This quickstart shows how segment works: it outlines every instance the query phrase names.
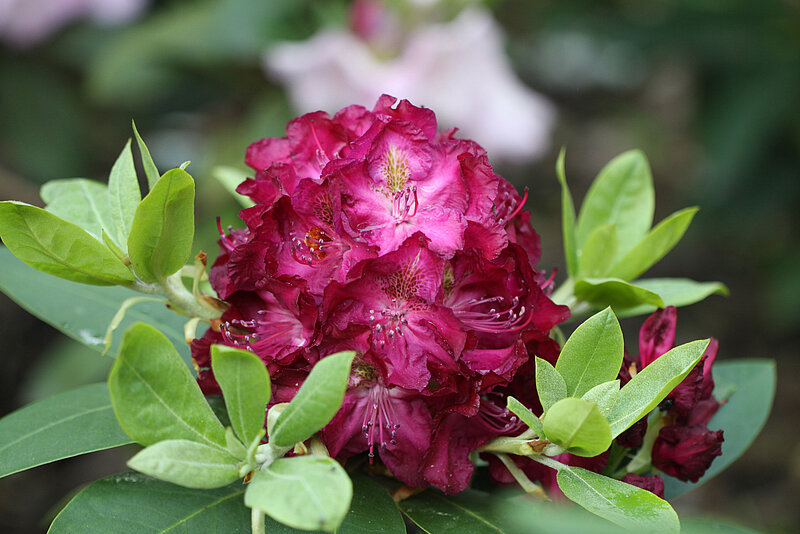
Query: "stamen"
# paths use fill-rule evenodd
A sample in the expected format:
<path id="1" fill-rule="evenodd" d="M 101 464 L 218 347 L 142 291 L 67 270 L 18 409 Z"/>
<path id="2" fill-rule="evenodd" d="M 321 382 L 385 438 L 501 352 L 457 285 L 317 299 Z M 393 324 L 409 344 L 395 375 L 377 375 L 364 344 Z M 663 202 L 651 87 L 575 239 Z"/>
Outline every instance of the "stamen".
<path id="1" fill-rule="evenodd" d="M 397 431 L 401 425 L 394 423 L 396 416 L 387 387 L 377 384 L 370 389 L 367 405 L 362 422 L 362 431 L 369 447 L 369 456 L 371 464 L 375 456 L 374 449 L 377 442 L 380 451 L 390 445 L 395 445 L 397 441 Z"/>
<path id="2" fill-rule="evenodd" d="M 222 245 L 228 252 L 232 252 L 236 246 L 235 241 L 228 235 L 223 231 L 221 224 L 221 219 L 218 215 L 216 221 L 219 234 L 221 239 Z M 227 231 L 232 232 L 232 226 L 229 226 Z"/>
<path id="3" fill-rule="evenodd" d="M 496 401 L 487 397 L 482 397 L 478 415 L 476 419 L 484 428 L 498 434 L 510 434 L 522 429 L 525 426 L 509 409 L 499 406 Z"/>
<path id="4" fill-rule="evenodd" d="M 495 206 L 495 216 L 500 224 L 504 226 L 514 218 L 522 209 L 527 200 L 529 192 L 528 188 L 526 187 L 522 198 L 512 210 L 511 195 L 507 192 L 505 192 L 499 205 Z"/>
<path id="5" fill-rule="evenodd" d="M 312 135 L 317 146 L 317 152 L 316 152 L 318 163 L 321 170 L 330 160 L 330 159 L 323 148 L 318 138 L 315 128 L 315 122 L 312 118 L 311 123 L 311 129 Z"/>
<path id="6" fill-rule="evenodd" d="M 454 314 L 467 326 L 478 331 L 498 333 L 508 333 L 517 332 L 525 328 L 532 320 L 533 312 L 520 303 L 519 297 L 514 297 L 509 305 L 499 310 L 493 306 L 485 312 L 486 305 L 505 301 L 503 297 L 496 296 L 478 299 L 474 298 L 457 304 L 453 308 Z M 484 308 L 483 312 L 475 308 Z"/>

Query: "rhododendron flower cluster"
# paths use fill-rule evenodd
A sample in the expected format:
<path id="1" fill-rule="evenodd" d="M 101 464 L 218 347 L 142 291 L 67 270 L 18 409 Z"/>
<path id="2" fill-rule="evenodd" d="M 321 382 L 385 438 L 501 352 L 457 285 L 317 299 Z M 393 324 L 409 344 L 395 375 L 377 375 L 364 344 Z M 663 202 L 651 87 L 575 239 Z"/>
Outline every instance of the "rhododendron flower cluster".
<path id="1" fill-rule="evenodd" d="M 266 363 L 273 383 L 272 404 L 291 400 L 316 361 L 340 350 L 354 350 L 357 354 L 342 407 L 321 435 L 332 457 L 345 458 L 364 452 L 409 486 L 434 486 L 451 493 L 465 489 L 474 467 L 467 454 L 496 436 L 520 432 L 523 426 L 505 407 L 508 393 L 536 406 L 532 361 L 533 353 L 554 361 L 559 348 L 548 336 L 551 329 L 570 315 L 567 307 L 554 304 L 546 294 L 551 280 L 533 267 L 540 255 L 539 239 L 523 209 L 526 197 L 493 171 L 481 146 L 456 137 L 455 130 L 438 131 L 434 112 L 384 95 L 372 110 L 352 105 L 331 116 L 323 112 L 311 113 L 289 122 L 286 137 L 263 139 L 250 146 L 245 158 L 255 175 L 237 188 L 257 204 L 240 212 L 248 228 L 230 231 L 221 237 L 222 252 L 209 273 L 213 287 L 230 306 L 216 325 L 192 345 L 201 385 L 208 394 L 218 390 L 209 365 L 208 347 L 214 342 L 250 349 Z"/>

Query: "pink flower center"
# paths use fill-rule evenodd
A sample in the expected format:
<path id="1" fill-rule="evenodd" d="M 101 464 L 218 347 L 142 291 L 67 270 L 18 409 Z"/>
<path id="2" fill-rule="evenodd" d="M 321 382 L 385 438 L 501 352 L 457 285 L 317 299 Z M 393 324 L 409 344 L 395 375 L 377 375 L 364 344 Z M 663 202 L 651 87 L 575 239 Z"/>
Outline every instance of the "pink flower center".
<path id="1" fill-rule="evenodd" d="M 225 341 L 234 345 L 243 346 L 255 353 L 273 357 L 281 350 L 287 347 L 300 348 L 306 345 L 306 340 L 303 335 L 303 327 L 299 320 L 288 310 L 280 308 L 257 311 L 258 318 L 250 320 L 235 319 L 222 323 L 220 331 Z"/>
<path id="2" fill-rule="evenodd" d="M 331 259 L 338 256 L 342 250 L 342 245 L 339 241 L 332 238 L 319 226 L 312 226 L 302 239 L 292 235 L 292 254 L 294 259 L 299 263 L 314 266 L 327 262 Z"/>
<path id="3" fill-rule="evenodd" d="M 368 402 L 364 412 L 362 427 L 362 431 L 368 443 L 370 463 L 374 457 L 374 447 L 377 443 L 380 449 L 385 449 L 387 445 L 396 445 L 397 431 L 401 426 L 393 422 L 396 418 L 387 387 L 377 384 L 370 388 Z"/>

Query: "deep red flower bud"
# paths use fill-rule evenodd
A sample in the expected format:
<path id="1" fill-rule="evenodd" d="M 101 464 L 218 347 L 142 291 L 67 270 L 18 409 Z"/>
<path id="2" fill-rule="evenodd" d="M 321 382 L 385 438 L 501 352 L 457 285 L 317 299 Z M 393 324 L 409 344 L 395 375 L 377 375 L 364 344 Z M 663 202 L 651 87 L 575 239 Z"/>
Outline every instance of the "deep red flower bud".
<path id="1" fill-rule="evenodd" d="M 722 430 L 714 431 L 709 430 L 703 425 L 686 426 L 676 425 L 670 425 L 661 429 L 653 447 L 652 456 L 652 464 L 658 469 L 669 475 L 684 481 L 696 482 L 706 471 L 715 457 L 722 454 L 721 445 L 724 440 Z"/>
<path id="2" fill-rule="evenodd" d="M 632 473 L 628 473 L 620 481 L 633 485 L 651 492 L 662 499 L 664 498 L 664 488 L 665 488 L 663 480 L 657 475 L 651 476 L 643 476 Z"/>

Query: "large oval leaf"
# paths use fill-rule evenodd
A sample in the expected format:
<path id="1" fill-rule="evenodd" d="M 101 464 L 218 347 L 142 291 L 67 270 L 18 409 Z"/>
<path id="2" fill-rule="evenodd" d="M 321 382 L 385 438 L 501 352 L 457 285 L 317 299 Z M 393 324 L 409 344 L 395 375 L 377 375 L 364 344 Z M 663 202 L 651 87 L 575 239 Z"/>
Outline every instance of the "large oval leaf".
<path id="1" fill-rule="evenodd" d="M 194 182 L 191 176 L 181 169 L 172 169 L 164 174 L 137 207 L 128 239 L 128 253 L 135 272 L 143 281 L 152 283 L 163 279 L 179 270 L 186 262 L 190 256 L 194 232 Z"/>
<path id="2" fill-rule="evenodd" d="M 101 242 L 103 231 L 111 232 L 114 227 L 107 186 L 102 183 L 81 178 L 56 180 L 45 183 L 40 191 L 40 195 L 46 204 L 46 210 L 51 213 L 84 229 L 96 239 Z"/>
<path id="3" fill-rule="evenodd" d="M 100 285 L 127 285 L 135 281 L 131 272 L 109 249 L 80 227 L 64 220 L 40 208 L 19 202 L 3 200 L 0 204 L 0 238 L 14 255 L 29 265 L 40 271 L 69 280 L 87 284 Z"/>
<path id="4" fill-rule="evenodd" d="M 583 278 L 602 277 L 607 276 L 609 272 L 615 264 L 617 257 L 617 233 L 615 224 L 610 224 L 606 225 L 602 225 L 593 230 L 587 239 L 579 254 L 577 278 Z"/>
<path id="5" fill-rule="evenodd" d="M 217 489 L 207 490 L 190 489 L 164 482 L 136 473 L 123 473 L 105 478 L 93 483 L 76 495 L 55 518 L 47 534 L 108 534 L 125 533 L 148 534 L 206 534 L 210 533 L 251 534 L 250 511 L 243 504 L 242 499 L 245 489 L 240 483 Z"/>
<path id="6" fill-rule="evenodd" d="M 106 383 L 85 386 L 38 401 L 22 408 L 0 419 L 0 477 L 69 457 L 128 444 L 133 442 L 121 429 L 114 415 Z"/>
<path id="7" fill-rule="evenodd" d="M 103 348 L 103 337 L 110 321 L 125 300 L 142 295 L 128 288 L 90 286 L 57 278 L 33 269 L 19 260 L 5 247 L 0 247 L 0 289 L 24 309 L 68 336 L 100 352 Z M 187 365 L 191 365 L 189 348 L 185 341 L 183 325 L 186 320 L 162 304 L 144 302 L 129 309 L 118 329 L 121 333 L 135 322 L 144 322 L 159 328 L 177 348 Z M 122 335 L 118 335 L 113 338 L 108 354 L 117 355 Z"/>
<path id="8" fill-rule="evenodd" d="M 295 528 L 333 532 L 339 527 L 350 508 L 353 490 L 351 482 L 347 474 L 338 462 L 328 457 L 308 456 L 298 456 L 278 459 L 266 468 L 257 471 L 251 480 L 245 495 L 245 504 L 249 507 L 259 509 L 274 519 Z"/>
<path id="9" fill-rule="evenodd" d="M 116 360 L 108 381 L 114 411 L 121 426 L 129 436 L 142 445 L 150 445 L 167 439 L 185 439 L 226 450 L 226 441 L 224 429 L 206 401 L 195 380 L 167 338 L 152 326 L 137 322 L 124 334 L 120 353 Z"/>
<path id="10" fill-rule="evenodd" d="M 416 525 L 429 534 L 519 534 L 530 532 L 530 526 L 521 531 L 501 508 L 503 501 L 483 492 L 470 489 L 454 495 L 444 495 L 437 491 L 430 489 L 399 502 L 398 506 Z"/>

